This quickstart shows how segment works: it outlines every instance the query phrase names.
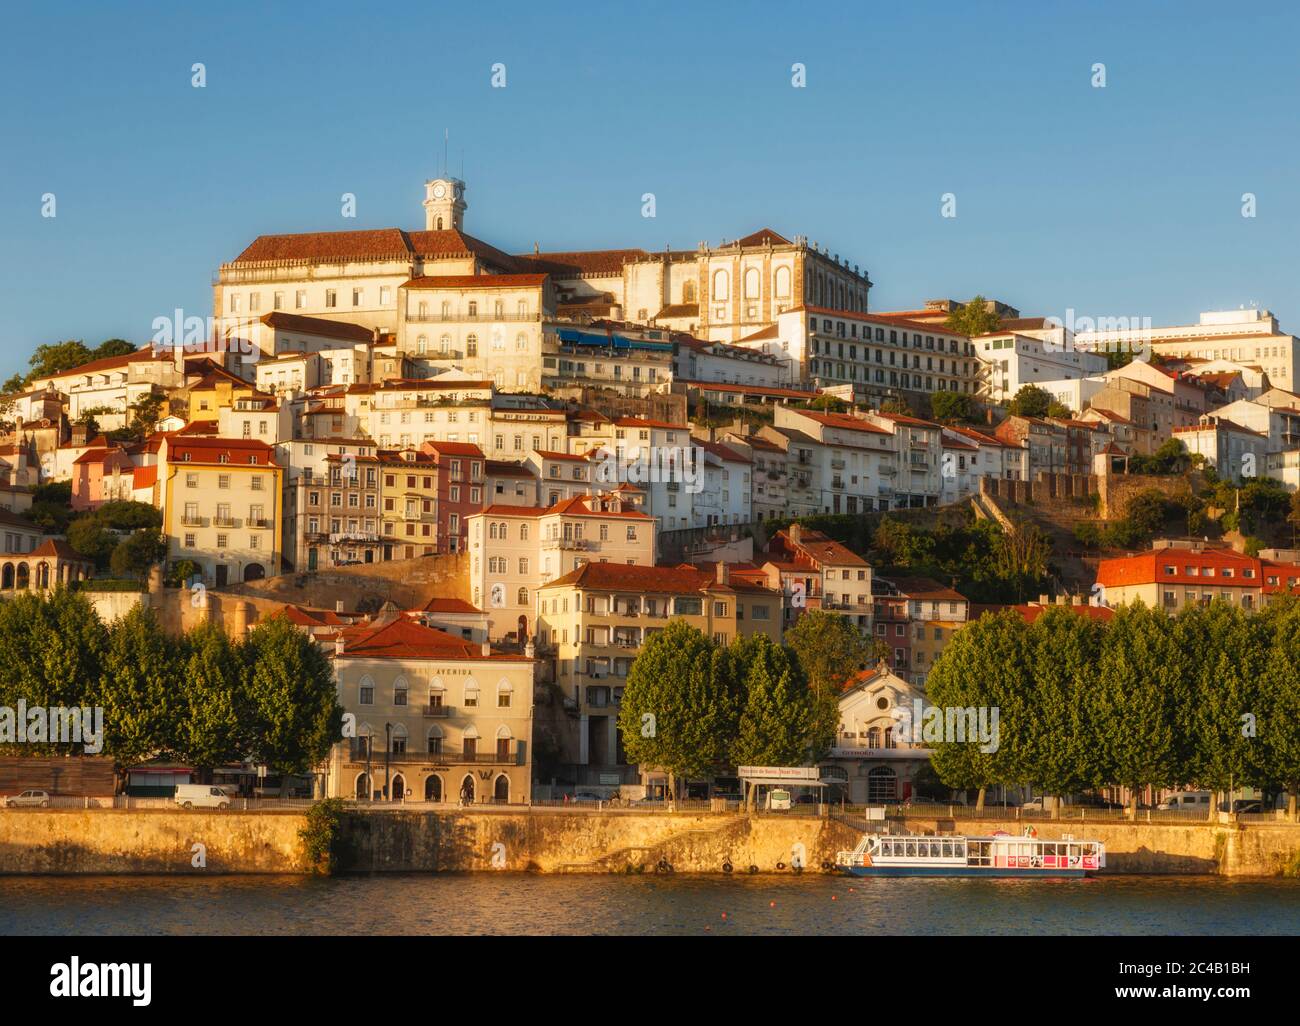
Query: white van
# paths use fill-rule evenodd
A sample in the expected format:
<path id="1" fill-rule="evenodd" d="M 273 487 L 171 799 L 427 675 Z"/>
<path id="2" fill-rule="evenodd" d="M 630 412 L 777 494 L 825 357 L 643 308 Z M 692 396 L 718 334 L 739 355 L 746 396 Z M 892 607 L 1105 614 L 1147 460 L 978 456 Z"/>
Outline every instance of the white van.
<path id="1" fill-rule="evenodd" d="M 1157 810 L 1197 810 L 1209 814 L 1212 798 L 1211 791 L 1183 791 L 1168 795 L 1157 806 Z"/>
<path id="2" fill-rule="evenodd" d="M 231 796 L 221 787 L 213 785 L 185 784 L 176 786 L 175 797 L 175 803 L 185 808 L 211 808 L 226 809 L 231 805 Z"/>

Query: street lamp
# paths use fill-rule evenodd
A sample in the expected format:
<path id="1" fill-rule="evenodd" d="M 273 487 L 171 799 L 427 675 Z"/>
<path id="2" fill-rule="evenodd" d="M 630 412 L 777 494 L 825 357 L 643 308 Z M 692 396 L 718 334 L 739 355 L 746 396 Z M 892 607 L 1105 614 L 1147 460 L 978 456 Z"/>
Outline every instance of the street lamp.
<path id="1" fill-rule="evenodd" d="M 391 761 L 391 739 L 392 723 L 385 723 L 386 740 L 385 763 L 385 787 L 384 792 L 386 797 L 390 800 L 392 799 L 391 786 L 391 775 L 390 771 Z"/>

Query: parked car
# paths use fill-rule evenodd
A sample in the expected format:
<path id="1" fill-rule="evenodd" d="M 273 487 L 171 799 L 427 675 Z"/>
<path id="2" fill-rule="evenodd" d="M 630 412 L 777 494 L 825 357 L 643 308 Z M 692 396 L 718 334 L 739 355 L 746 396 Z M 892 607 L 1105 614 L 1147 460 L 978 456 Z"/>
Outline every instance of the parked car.
<path id="1" fill-rule="evenodd" d="M 1232 804 L 1232 812 L 1236 814 L 1256 814 L 1265 811 L 1263 804 L 1260 800 L 1236 799 Z"/>
<path id="2" fill-rule="evenodd" d="M 649 795 L 635 800 L 632 804 L 637 805 L 647 805 L 652 804 L 659 805 L 663 805 L 665 801 L 662 796 L 653 795 Z"/>
<path id="3" fill-rule="evenodd" d="M 820 801 L 816 795 L 806 793 L 796 796 L 794 799 L 794 804 L 803 805 L 817 804 Z"/>
<path id="4" fill-rule="evenodd" d="M 597 803 L 606 800 L 603 796 L 593 792 L 583 791 L 572 795 L 570 801 L 576 803 Z"/>
<path id="5" fill-rule="evenodd" d="M 15 796 L 6 797 L 4 801 L 6 807 L 36 807 L 45 808 L 50 806 L 50 796 L 46 791 L 37 789 L 28 789 Z"/>
<path id="6" fill-rule="evenodd" d="M 183 784 L 176 787 L 174 802 L 184 808 L 207 808 L 228 809 L 231 803 L 231 797 L 224 788 L 213 785 Z"/>
<path id="7" fill-rule="evenodd" d="M 1210 791 L 1184 791 L 1169 795 L 1156 806 L 1157 810 L 1163 811 L 1184 809 L 1203 811 L 1208 815 L 1212 798 Z"/>

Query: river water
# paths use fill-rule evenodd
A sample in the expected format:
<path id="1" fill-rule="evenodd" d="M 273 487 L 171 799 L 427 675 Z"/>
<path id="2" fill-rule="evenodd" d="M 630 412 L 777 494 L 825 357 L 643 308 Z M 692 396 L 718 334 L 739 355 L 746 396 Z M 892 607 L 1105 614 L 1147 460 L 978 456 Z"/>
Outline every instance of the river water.
<path id="1" fill-rule="evenodd" d="M 1300 880 L 1233 880 L 1179 877 L 1113 877 L 1052 881 L 905 879 L 855 880 L 821 873 L 798 876 L 596 876 L 485 873 L 350 876 L 325 879 L 302 877 L 0 877 L 0 935 L 333 935 L 416 934 L 683 935 L 1046 934 L 1300 935 Z"/>

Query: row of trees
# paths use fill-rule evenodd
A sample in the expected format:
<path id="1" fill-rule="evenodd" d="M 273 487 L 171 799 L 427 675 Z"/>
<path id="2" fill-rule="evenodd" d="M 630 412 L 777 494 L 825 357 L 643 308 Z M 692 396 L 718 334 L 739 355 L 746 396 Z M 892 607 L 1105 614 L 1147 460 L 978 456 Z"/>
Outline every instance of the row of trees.
<path id="1" fill-rule="evenodd" d="M 322 761 L 341 734 L 342 716 L 330 665 L 316 643 L 279 616 L 259 623 L 245 639 L 231 639 L 218 624 L 201 625 L 178 639 L 164 632 L 152 611 L 142 605 L 107 627 L 81 594 L 58 588 L 48 595 L 24 594 L 0 602 L 0 663 L 7 671 L 0 678 L 0 706 L 16 710 L 21 699 L 28 707 L 103 708 L 103 752 L 126 766 L 159 756 L 176 758 L 202 771 L 247 758 L 266 765 L 275 773 L 304 773 Z M 80 753 L 84 745 L 51 742 L 0 745 L 9 754 Z"/>
<path id="2" fill-rule="evenodd" d="M 667 772 L 671 794 L 679 777 L 708 775 L 722 768 L 746 765 L 798 766 L 821 757 L 831 747 L 838 725 L 838 700 L 843 682 L 874 659 L 877 647 L 844 616 L 821 610 L 810 610 L 787 633 L 784 647 L 761 633 L 720 645 L 683 620 L 674 620 L 645 644 L 629 671 L 618 720 L 628 761 L 657 767 Z"/>
<path id="3" fill-rule="evenodd" d="M 933 743 L 933 765 L 943 782 L 952 788 L 979 789 L 980 805 L 989 786 L 1033 784 L 1049 795 L 1061 796 L 1096 787 L 1118 785 L 1132 788 L 1134 810 L 1140 788 L 1194 785 L 1220 792 L 1247 785 L 1290 794 L 1293 817 L 1300 785 L 1300 603 L 1287 598 L 1251 616 L 1225 602 L 1188 608 L 1175 617 L 1139 604 L 1118 609 L 1109 623 L 1053 607 L 1031 625 L 1013 612 L 984 617 L 957 633 L 927 677 L 927 702 L 940 708 L 998 708 L 1000 737 L 996 752 L 953 739 Z"/>

